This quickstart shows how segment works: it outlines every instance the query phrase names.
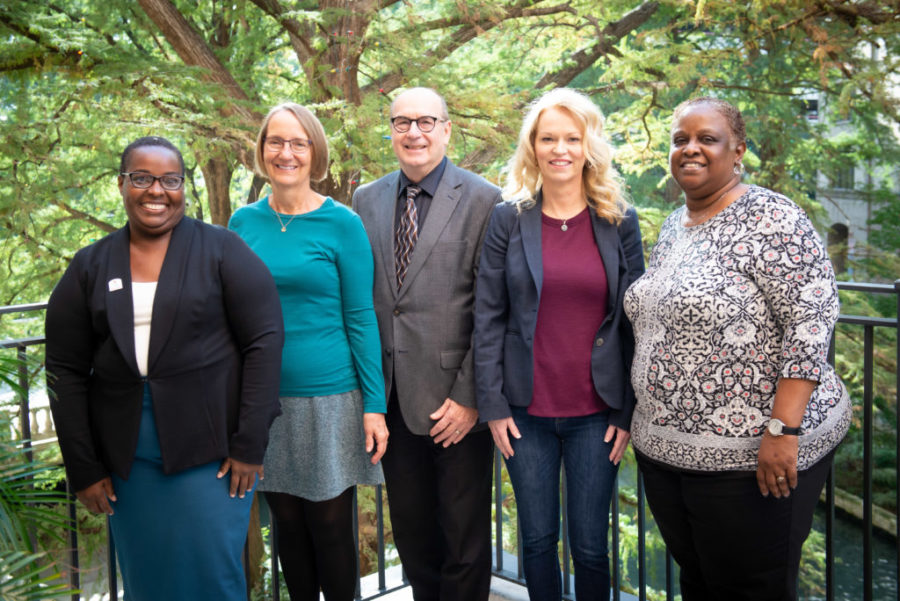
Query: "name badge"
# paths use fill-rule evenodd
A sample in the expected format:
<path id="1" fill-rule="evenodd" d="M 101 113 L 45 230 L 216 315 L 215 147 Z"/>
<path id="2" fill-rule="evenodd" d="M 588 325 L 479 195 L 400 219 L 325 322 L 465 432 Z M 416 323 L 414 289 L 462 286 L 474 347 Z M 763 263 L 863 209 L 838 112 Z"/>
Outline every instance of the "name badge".
<path id="1" fill-rule="evenodd" d="M 108 281 L 108 288 L 110 292 L 114 292 L 123 288 L 123 284 L 121 278 L 115 278 Z"/>

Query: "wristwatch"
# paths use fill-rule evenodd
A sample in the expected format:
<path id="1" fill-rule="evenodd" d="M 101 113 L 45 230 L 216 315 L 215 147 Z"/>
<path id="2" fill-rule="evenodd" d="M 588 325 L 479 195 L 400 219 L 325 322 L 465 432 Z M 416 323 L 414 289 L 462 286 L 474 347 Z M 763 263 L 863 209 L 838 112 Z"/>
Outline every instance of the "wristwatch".
<path id="1" fill-rule="evenodd" d="M 777 437 L 784 435 L 792 435 L 796 436 L 800 434 L 802 428 L 798 427 L 788 427 L 779 418 L 770 418 L 766 428 L 770 435 Z"/>

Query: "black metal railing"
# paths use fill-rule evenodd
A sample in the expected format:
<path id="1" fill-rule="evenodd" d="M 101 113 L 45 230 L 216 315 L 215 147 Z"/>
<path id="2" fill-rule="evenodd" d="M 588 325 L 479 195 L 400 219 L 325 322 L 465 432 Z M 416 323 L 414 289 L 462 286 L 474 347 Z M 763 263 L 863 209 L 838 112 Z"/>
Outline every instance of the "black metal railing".
<path id="1" fill-rule="evenodd" d="M 874 560 L 873 553 L 873 460 L 875 344 L 875 329 L 885 328 L 897 331 L 896 361 L 900 366 L 900 279 L 892 284 L 839 282 L 839 290 L 895 295 L 898 318 L 887 318 L 841 315 L 838 323 L 861 327 L 863 331 L 863 396 L 862 400 L 863 458 L 863 586 L 862 601 L 873 601 Z M 498 452 L 495 456 L 494 527 L 495 531 L 494 576 L 524 584 L 521 555 L 504 551 L 504 527 L 503 510 L 502 461 Z M 29 403 L 29 379 L 25 359 L 29 347 L 43 345 L 44 339 L 40 336 L 0 341 L 0 349 L 14 349 L 19 362 L 18 382 L 22 392 L 19 396 L 19 417 L 22 443 L 30 459 L 32 450 L 32 412 Z M 377 555 L 377 584 L 363 596 L 361 584 L 364 575 L 359 575 L 357 583 L 357 599 L 374 599 L 406 586 L 405 576 L 388 583 L 387 572 L 383 490 L 379 485 L 375 488 Z M 648 564 L 647 539 L 649 531 L 642 480 L 636 477 L 637 575 L 636 599 L 644 601 L 648 598 Z M 835 551 L 834 547 L 835 499 L 833 467 L 824 492 L 825 536 L 825 599 L 831 601 L 835 599 Z M 612 527 L 611 545 L 613 600 L 636 597 L 622 591 L 626 576 L 623 565 L 621 536 L 618 527 Z M 68 507 L 70 523 L 70 583 L 75 590 L 80 586 L 78 544 L 74 502 Z M 564 598 L 573 599 L 570 551 L 566 535 L 567 519 L 564 499 L 562 509 L 563 580 Z M 280 582 L 273 525 L 269 539 L 272 598 L 279 601 Z M 664 552 L 664 592 L 667 601 L 673 600 L 676 594 L 675 566 L 670 555 Z M 115 600 L 117 587 L 114 547 L 110 539 L 107 554 L 110 598 Z M 46 304 L 34 304 L 0 307 L 0 314 L 24 314 L 42 311 Z M 617 485 L 612 504 L 612 524 L 620 524 L 622 504 Z M 900 521 L 893 538 L 897 553 L 896 574 L 900 580 Z M 900 370 L 896 370 L 897 396 L 895 407 L 900 408 Z M 896 504 L 900 507 L 900 478 L 897 477 Z M 900 466 L 900 436 L 897 436 L 896 457 Z M 900 432 L 900 409 L 898 411 L 895 434 Z M 80 601 L 77 593 L 72 595 L 72 601 Z M 835 349 L 832 344 L 831 358 L 833 362 Z M 519 538 L 516 550 L 522 546 Z M 565 495 L 565 482 L 561 493 Z M 900 588 L 896 597 L 900 601 Z"/>

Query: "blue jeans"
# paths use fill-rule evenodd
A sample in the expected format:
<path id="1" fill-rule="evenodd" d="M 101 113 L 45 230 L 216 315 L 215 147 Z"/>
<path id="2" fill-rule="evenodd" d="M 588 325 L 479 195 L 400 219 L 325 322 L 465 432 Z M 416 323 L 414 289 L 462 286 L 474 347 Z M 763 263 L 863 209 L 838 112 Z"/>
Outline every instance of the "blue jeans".
<path id="1" fill-rule="evenodd" d="M 519 440 L 510 437 L 514 455 L 506 461 L 517 503 L 525 578 L 531 601 L 559 601 L 562 595 L 558 545 L 560 529 L 560 506 L 559 479 L 561 464 L 565 469 L 569 536 L 574 566 L 576 597 L 578 601 L 610 600 L 610 571 L 608 555 L 608 535 L 610 502 L 618 467 L 608 460 L 613 445 L 603 441 L 608 425 L 608 412 L 573 418 L 550 418 L 530 416 L 525 408 L 511 407 L 513 418 L 522 436 Z"/>

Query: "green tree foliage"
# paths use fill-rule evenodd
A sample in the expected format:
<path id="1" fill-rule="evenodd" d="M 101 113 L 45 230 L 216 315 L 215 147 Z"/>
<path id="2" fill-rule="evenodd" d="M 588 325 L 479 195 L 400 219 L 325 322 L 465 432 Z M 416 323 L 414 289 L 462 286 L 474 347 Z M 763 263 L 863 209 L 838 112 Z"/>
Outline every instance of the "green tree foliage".
<path id="1" fill-rule="evenodd" d="M 610 132 L 619 147 L 617 158 L 637 205 L 670 208 L 678 195 L 664 183 L 668 120 L 674 105 L 691 95 L 714 94 L 738 103 L 749 119 L 751 180 L 787 193 L 809 207 L 815 169 L 830 153 L 822 128 L 803 118 L 802 100 L 823 94 L 829 101 L 823 115 L 856 119 L 867 139 L 881 146 L 898 122 L 896 91 L 888 85 L 897 77 L 897 10 L 891 3 L 868 0 L 773 1 L 677 0 L 553 0 L 431 0 L 419 2 L 392 0 L 237 0 L 196 3 L 185 0 L 61 0 L 51 3 L 9 0 L 0 5 L 0 128 L 4 149 L 0 165 L 0 226 L 2 231 L 0 303 L 42 299 L 74 251 L 125 222 L 115 186 L 119 152 L 131 138 L 152 133 L 170 137 L 185 150 L 189 173 L 190 214 L 223 224 L 237 204 L 256 198 L 262 182 L 252 176 L 252 144 L 259 121 L 269 106 L 288 99 L 313 106 L 325 124 L 334 160 L 322 191 L 346 202 L 354 187 L 393 168 L 386 117 L 391 96 L 400 86 L 431 85 L 447 94 L 455 129 L 451 157 L 496 181 L 512 147 L 524 104 L 545 89 L 568 84 L 589 91 L 609 116 Z M 874 60 L 869 49 L 878 47 L 887 59 Z"/>
<path id="2" fill-rule="evenodd" d="M 690 96 L 715 95 L 739 105 L 748 122 L 747 180 L 784 192 L 817 216 L 816 177 L 853 161 L 873 170 L 900 164 L 897 135 L 900 125 L 900 9 L 885 0 L 607 0 L 228 0 L 103 0 L 3 0 L 0 13 L 0 305 L 43 300 L 76 250 L 122 225 L 125 219 L 115 184 L 120 151 L 137 135 L 165 135 L 186 152 L 188 214 L 224 225 L 235 206 L 256 199 L 264 186 L 252 173 L 253 137 L 267 108 L 286 99 L 311 106 L 324 122 L 333 159 L 330 176 L 319 189 L 346 203 L 355 187 L 395 168 L 387 123 L 390 99 L 399 88 L 416 85 L 434 86 L 447 96 L 454 128 L 450 158 L 500 183 L 526 104 L 549 87 L 572 86 L 588 92 L 607 114 L 609 134 L 617 147 L 616 162 L 638 207 L 648 252 L 664 217 L 679 201 L 679 192 L 665 174 L 671 109 Z M 872 242 L 883 249 L 864 266 L 870 274 L 896 278 L 900 243 L 900 204 L 889 180 L 873 178 L 865 191 L 874 201 Z M 840 331 L 838 364 L 858 399 L 859 333 Z M 867 313 L 884 309 L 848 296 L 846 313 Z M 880 374 L 896 373 L 890 354 L 878 354 Z M 896 398 L 890 381 L 877 382 L 879 400 Z M 835 137 L 833 124 L 849 124 L 851 133 Z M 889 418 L 897 409 L 883 401 L 878 407 Z M 814 99 L 819 103 L 815 119 L 807 111 Z"/>

